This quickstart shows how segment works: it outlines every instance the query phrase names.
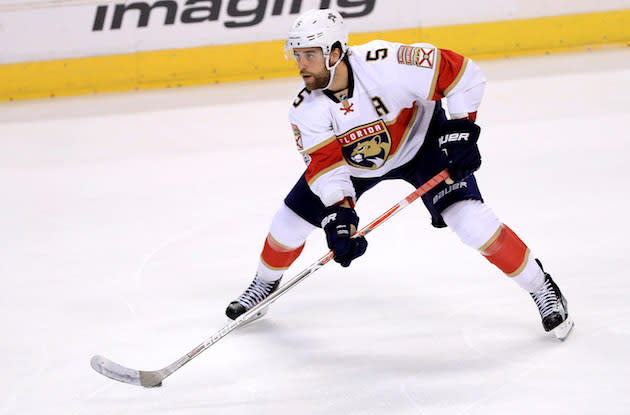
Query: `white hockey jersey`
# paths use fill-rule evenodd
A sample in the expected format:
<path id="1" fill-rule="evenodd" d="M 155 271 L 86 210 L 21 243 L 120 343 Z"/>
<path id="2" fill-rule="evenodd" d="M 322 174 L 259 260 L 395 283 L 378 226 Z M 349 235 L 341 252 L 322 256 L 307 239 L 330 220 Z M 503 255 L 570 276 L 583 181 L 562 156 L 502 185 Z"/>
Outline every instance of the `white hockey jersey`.
<path id="1" fill-rule="evenodd" d="M 307 165 L 306 179 L 313 192 L 328 206 L 348 197 L 356 198 L 350 177 L 379 177 L 411 160 L 421 147 L 435 108 L 435 101 L 446 97 L 451 118 L 474 118 L 482 97 L 486 79 L 478 66 L 469 59 L 451 51 L 440 49 L 430 44 L 407 45 L 377 40 L 363 45 L 350 47 L 348 54 L 349 64 L 349 85 L 347 90 L 335 92 L 318 90 L 311 91 L 303 87 L 295 98 L 288 117 L 295 135 L 297 146 Z"/>

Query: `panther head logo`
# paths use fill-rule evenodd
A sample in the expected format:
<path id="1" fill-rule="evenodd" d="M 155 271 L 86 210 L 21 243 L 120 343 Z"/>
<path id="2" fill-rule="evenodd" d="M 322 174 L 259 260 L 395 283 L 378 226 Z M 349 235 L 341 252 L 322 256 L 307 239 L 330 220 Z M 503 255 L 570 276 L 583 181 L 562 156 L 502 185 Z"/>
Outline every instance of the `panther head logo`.
<path id="1" fill-rule="evenodd" d="M 360 141 L 355 147 L 354 147 L 350 155 L 350 161 L 360 167 L 376 169 L 382 166 L 389 155 L 391 147 L 391 142 L 386 134 L 379 134 Z"/>

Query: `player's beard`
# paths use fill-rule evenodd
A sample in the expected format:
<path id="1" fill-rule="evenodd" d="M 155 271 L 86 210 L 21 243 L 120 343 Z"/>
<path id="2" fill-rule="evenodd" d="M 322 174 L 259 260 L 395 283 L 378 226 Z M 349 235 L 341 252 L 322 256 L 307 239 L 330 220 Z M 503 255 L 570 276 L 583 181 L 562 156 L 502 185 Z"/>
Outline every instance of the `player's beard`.
<path id="1" fill-rule="evenodd" d="M 324 89 L 328 85 L 330 78 L 331 73 L 327 69 L 322 72 L 317 74 L 313 73 L 307 73 L 312 77 L 308 80 L 304 80 L 306 87 L 310 90 Z"/>

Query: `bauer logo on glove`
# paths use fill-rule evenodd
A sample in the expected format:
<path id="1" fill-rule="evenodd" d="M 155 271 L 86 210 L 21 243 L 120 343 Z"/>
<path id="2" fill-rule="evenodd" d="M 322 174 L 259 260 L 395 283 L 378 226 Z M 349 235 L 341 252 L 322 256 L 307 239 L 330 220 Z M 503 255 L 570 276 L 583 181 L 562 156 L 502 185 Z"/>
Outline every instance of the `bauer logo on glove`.
<path id="1" fill-rule="evenodd" d="M 470 137 L 470 133 L 466 132 L 461 132 L 463 133 L 455 133 L 447 134 L 440 136 L 438 140 L 440 147 L 441 147 L 447 144 L 447 143 L 463 141 L 468 141 L 469 137 Z M 445 150 L 447 149 L 443 149 L 443 151 Z"/>
<path id="2" fill-rule="evenodd" d="M 470 120 L 465 119 L 447 120 L 439 130 L 437 141 L 443 157 L 445 165 L 448 169 L 450 177 L 453 181 L 457 182 L 462 180 L 474 173 L 481 166 L 481 156 L 477 146 L 477 142 L 480 132 L 480 127 Z"/>
<path id="3" fill-rule="evenodd" d="M 326 213 L 320 224 L 325 231 L 328 246 L 333 252 L 333 259 L 344 267 L 348 267 L 353 260 L 365 253 L 367 246 L 367 240 L 362 236 L 354 238 L 351 237 L 356 231 L 358 225 L 359 219 L 354 209 L 349 207 L 343 207 L 338 205 L 334 205 L 326 208 Z"/>

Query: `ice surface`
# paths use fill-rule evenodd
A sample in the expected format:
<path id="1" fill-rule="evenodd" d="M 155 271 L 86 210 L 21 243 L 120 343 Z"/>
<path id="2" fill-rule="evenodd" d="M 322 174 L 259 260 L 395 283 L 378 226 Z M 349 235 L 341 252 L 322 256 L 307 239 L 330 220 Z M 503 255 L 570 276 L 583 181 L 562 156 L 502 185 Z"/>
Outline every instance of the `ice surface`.
<path id="1" fill-rule="evenodd" d="M 626 414 L 630 405 L 630 281 L 628 277 L 629 187 L 626 178 L 630 156 L 630 49 L 480 62 L 490 81 L 479 117 L 484 164 L 478 175 L 486 202 L 525 240 L 564 290 L 577 327 L 564 344 L 545 332 L 530 297 L 447 231 L 431 228 L 426 210 L 418 201 L 369 236 L 369 252 L 347 270 L 330 263 L 275 303 L 266 318 L 231 334 L 166 380 L 163 389 L 145 389 L 116 382 L 97 374 L 90 366 L 91 355 L 101 354 L 133 369 L 159 369 L 174 361 L 224 325 L 223 308 L 250 283 L 272 214 L 304 167 L 285 116 L 298 83 L 296 79 L 0 104 L 0 320 L 2 368 L 0 383 L 0 414 L 173 414 L 367 414 L 371 415 L 412 414 Z M 366 194 L 357 207 L 364 224 L 412 191 L 406 183 L 387 182 Z M 327 251 L 319 230 L 288 274 L 294 275 Z"/>

